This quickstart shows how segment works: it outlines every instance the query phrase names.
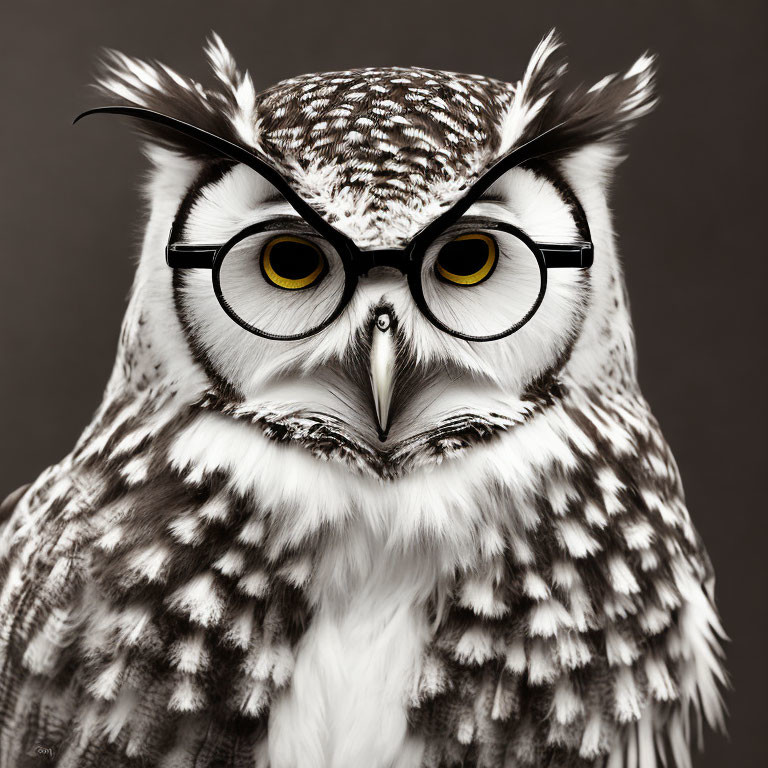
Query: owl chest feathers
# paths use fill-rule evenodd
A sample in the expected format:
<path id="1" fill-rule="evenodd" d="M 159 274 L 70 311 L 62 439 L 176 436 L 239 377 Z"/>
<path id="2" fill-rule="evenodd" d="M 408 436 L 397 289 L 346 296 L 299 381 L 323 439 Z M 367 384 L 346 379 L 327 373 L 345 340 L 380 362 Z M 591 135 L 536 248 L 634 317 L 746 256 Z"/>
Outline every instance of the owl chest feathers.
<path id="1" fill-rule="evenodd" d="M 294 648 L 290 684 L 276 692 L 270 707 L 266 750 L 271 768 L 420 766 L 423 741 L 408 735 L 408 713 L 414 704 L 423 653 L 432 635 L 434 607 L 452 576 L 456 561 L 471 548 L 473 523 L 466 478 L 448 464 L 390 483 L 351 473 L 344 465 L 319 461 L 304 451 L 263 439 L 251 425 L 211 415 L 202 415 L 178 436 L 171 453 L 173 465 L 191 474 L 226 473 L 230 487 L 259 498 L 259 508 L 275 510 L 266 523 L 270 533 L 268 551 L 299 541 L 311 554 L 311 576 L 302 586 L 311 618 Z M 433 527 L 435 542 L 425 536 L 425 525 Z"/>
<path id="2" fill-rule="evenodd" d="M 430 633 L 425 601 L 434 588 L 434 574 L 420 562 L 416 553 L 404 554 L 392 550 L 365 525 L 322 556 L 312 588 L 313 620 L 297 646 L 291 685 L 273 703 L 269 721 L 269 755 L 271 768 L 310 768 L 371 766 L 419 766 L 421 751 L 420 742 L 407 735 L 407 713 L 412 690 L 419 675 L 420 660 Z"/>
<path id="3" fill-rule="evenodd" d="M 48 675 L 59 666 L 86 685 L 75 708 L 62 697 L 55 715 L 67 723 L 73 712 L 101 706 L 108 739 L 128 739 L 146 713 L 151 733 L 184 751 L 213 749 L 230 735 L 214 714 L 232 711 L 254 728 L 234 745 L 258 765 L 273 768 L 437 768 L 474 749 L 483 754 L 548 753 L 554 742 L 589 762 L 631 745 L 643 728 L 653 727 L 684 751 L 688 724 L 684 716 L 667 721 L 670 701 L 683 713 L 701 697 L 708 720 L 719 719 L 718 619 L 700 584 L 704 569 L 679 492 L 676 471 L 656 433 L 621 403 L 625 421 L 609 420 L 607 408 L 551 406 L 544 416 L 512 429 L 496 440 L 386 482 L 263 436 L 252 424 L 205 411 L 178 420 L 159 408 L 148 421 L 141 408 L 108 410 L 70 462 L 41 477 L 24 504 L 29 530 L 58 541 L 56 568 L 76 569 L 69 592 L 58 589 L 45 556 L 19 558 L 54 618 L 15 629 L 29 671 Z M 60 616 L 76 616 L 87 653 L 62 630 Z M 150 692 L 141 708 L 130 694 L 138 684 Z M 211 718 L 207 732 L 191 726 L 200 718 Z M 88 557 L 69 548 L 87 541 Z M 48 551 L 31 540 L 29 550 Z"/>

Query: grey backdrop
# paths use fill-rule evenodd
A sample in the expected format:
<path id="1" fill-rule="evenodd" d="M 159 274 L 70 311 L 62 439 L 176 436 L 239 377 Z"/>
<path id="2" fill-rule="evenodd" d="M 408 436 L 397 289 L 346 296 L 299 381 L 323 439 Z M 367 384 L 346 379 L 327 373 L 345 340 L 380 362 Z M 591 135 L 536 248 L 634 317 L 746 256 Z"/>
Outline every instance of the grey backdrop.
<path id="1" fill-rule="evenodd" d="M 300 72 L 373 65 L 410 64 L 517 79 L 534 46 L 552 25 L 559 28 L 569 48 L 572 78 L 593 81 L 632 62 L 646 47 L 661 54 L 661 106 L 630 135 L 630 155 L 615 184 L 614 204 L 639 345 L 641 382 L 680 463 L 691 511 L 717 569 L 719 606 L 732 641 L 727 648 L 734 689 L 728 695 L 730 740 L 707 733 L 707 753 L 695 759 L 695 766 L 762 765 L 766 746 L 766 508 L 763 491 L 766 468 L 765 339 L 766 242 L 766 6 L 763 2 L 701 0 L 684 2 L 447 2 L 225 2 L 20 2 L 3 10 L 0 70 L 2 181 L 2 283 L 0 287 L 0 447 L 0 494 L 11 491 L 67 452 L 96 406 L 109 372 L 142 229 L 138 183 L 145 165 L 128 130 L 112 121 L 93 121 L 71 128 L 71 117 L 94 100 L 87 87 L 100 45 L 159 59 L 190 75 L 208 77 L 199 48 L 209 29 L 219 31 L 260 88 Z"/>

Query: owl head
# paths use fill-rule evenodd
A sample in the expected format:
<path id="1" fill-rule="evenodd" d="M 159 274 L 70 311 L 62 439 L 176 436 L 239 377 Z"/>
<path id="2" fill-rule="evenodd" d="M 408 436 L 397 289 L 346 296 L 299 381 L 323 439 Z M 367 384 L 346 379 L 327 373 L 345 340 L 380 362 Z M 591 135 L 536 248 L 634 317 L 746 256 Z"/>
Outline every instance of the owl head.
<path id="1" fill-rule="evenodd" d="M 552 32 L 538 45 L 521 79 L 512 85 L 485 77 L 406 67 L 373 68 L 297 76 L 259 93 L 215 34 L 205 50 L 219 85 L 211 90 L 161 65 L 110 52 L 98 84 L 110 106 L 95 110 L 137 117 L 153 168 L 146 188 L 150 212 L 144 246 L 112 387 L 170 386 L 182 396 L 254 421 L 273 437 L 385 473 L 463 449 L 519 424 L 560 397 L 564 388 L 626 386 L 634 382 L 634 348 L 606 196 L 625 130 L 653 107 L 653 58 L 644 55 L 624 74 L 607 76 L 591 87 L 563 92 L 560 42 Z"/>

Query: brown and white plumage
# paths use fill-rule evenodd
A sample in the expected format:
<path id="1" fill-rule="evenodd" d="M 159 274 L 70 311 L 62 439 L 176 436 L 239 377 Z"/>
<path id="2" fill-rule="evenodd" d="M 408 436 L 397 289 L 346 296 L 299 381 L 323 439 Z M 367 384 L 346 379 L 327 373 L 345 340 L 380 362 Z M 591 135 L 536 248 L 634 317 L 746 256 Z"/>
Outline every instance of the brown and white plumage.
<path id="1" fill-rule="evenodd" d="M 221 90 L 208 90 L 162 66 L 112 54 L 100 88 L 113 102 L 155 108 L 260 152 L 328 219 L 363 247 L 397 247 L 452 203 L 499 154 L 556 125 L 547 157 L 506 174 L 477 205 L 543 239 L 566 240 L 579 234 L 570 196 L 577 196 L 587 215 L 595 244 L 595 266 L 585 275 L 553 274 L 542 309 L 520 332 L 498 342 L 475 344 L 447 337 L 419 317 L 406 290 L 391 273 L 368 277 L 343 315 L 317 338 L 273 343 L 246 333 L 220 311 L 204 275 L 173 276 L 163 263 L 164 240 L 180 206 L 189 242 L 220 242 L 282 205 L 265 181 L 160 127 L 147 136 L 153 171 L 147 192 L 151 206 L 145 243 L 113 373 L 102 405 L 71 454 L 7 504 L 0 543 L 0 767 L 22 766 L 41 748 L 54 750 L 58 766 L 386 766 L 435 768 L 449 766 L 686 766 L 697 717 L 721 725 L 721 628 L 713 605 L 711 568 L 685 507 L 677 467 L 636 383 L 633 337 L 604 193 L 622 132 L 652 107 L 652 59 L 644 56 L 627 72 L 571 94 L 559 93 L 558 43 L 552 35 L 543 42 L 519 84 L 413 68 L 381 68 L 295 77 L 258 95 L 217 37 L 207 48 Z M 388 442 L 378 442 L 362 373 L 371 308 L 384 301 L 398 319 L 399 388 Z"/>

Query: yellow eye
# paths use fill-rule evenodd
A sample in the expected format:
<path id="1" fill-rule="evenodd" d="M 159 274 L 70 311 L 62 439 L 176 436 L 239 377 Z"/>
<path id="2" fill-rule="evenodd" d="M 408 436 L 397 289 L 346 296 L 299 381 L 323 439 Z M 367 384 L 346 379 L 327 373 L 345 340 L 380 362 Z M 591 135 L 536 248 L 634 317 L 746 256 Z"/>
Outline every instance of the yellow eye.
<path id="1" fill-rule="evenodd" d="M 279 235 L 266 242 L 261 254 L 261 267 L 265 280 L 276 287 L 288 290 L 297 290 L 309 287 L 319 282 L 326 272 L 327 264 L 322 251 L 313 243 L 300 237 L 289 235 Z"/>
<path id="2" fill-rule="evenodd" d="M 471 286 L 479 284 L 488 278 L 494 270 L 497 260 L 497 245 L 495 240 L 486 234 L 478 233 L 469 233 L 460 236 L 442 246 L 435 264 L 435 270 L 437 274 L 443 281 L 460 286 Z"/>

